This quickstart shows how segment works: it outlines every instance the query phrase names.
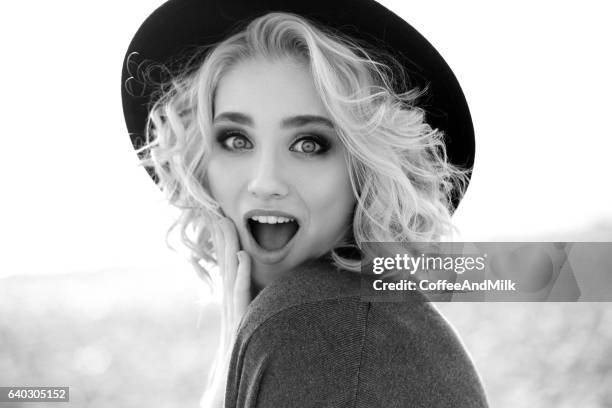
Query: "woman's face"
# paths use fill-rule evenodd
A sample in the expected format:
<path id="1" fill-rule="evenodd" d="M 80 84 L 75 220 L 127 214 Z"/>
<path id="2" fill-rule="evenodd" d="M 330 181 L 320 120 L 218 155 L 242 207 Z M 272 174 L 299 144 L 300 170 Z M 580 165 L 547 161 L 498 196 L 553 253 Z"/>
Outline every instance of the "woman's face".
<path id="1" fill-rule="evenodd" d="M 235 224 L 241 245 L 252 257 L 252 276 L 257 285 L 264 286 L 280 273 L 328 252 L 346 235 L 352 223 L 351 216 L 355 201 L 350 182 L 344 147 L 337 136 L 330 118 L 315 88 L 312 77 L 306 67 L 292 60 L 266 61 L 257 59 L 241 62 L 228 71 L 218 84 L 214 101 L 213 144 L 207 174 L 207 183 L 212 195 L 220 204 L 223 211 Z"/>

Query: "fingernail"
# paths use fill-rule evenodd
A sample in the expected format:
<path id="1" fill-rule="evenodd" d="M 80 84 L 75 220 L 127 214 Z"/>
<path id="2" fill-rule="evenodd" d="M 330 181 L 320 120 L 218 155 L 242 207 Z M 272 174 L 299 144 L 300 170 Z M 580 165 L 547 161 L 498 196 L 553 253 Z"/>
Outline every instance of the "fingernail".
<path id="1" fill-rule="evenodd" d="M 239 251 L 236 253 L 239 263 L 242 263 L 244 258 L 244 256 L 243 251 Z"/>

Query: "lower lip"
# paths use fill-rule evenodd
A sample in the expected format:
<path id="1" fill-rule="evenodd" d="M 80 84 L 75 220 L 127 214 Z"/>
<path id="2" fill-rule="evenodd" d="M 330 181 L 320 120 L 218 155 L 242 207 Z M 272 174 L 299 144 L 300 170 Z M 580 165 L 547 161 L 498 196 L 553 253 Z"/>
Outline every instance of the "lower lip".
<path id="1" fill-rule="evenodd" d="M 298 225 L 298 229 L 294 235 L 286 245 L 276 250 L 267 250 L 261 247 L 254 238 L 247 224 L 246 230 L 253 257 L 262 264 L 275 264 L 283 260 L 289 253 L 295 241 L 297 236 L 300 232 L 300 228 Z"/>

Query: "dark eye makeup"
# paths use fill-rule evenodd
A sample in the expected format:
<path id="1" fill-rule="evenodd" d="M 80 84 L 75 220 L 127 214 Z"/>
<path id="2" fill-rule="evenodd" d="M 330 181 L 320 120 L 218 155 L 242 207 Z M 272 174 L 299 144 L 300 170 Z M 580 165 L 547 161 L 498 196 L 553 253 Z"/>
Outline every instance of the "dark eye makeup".
<path id="1" fill-rule="evenodd" d="M 224 149 L 230 151 L 235 151 L 248 150 L 254 148 L 251 142 L 245 134 L 240 131 L 236 130 L 223 130 L 218 132 L 216 138 L 218 144 Z"/>
<path id="2" fill-rule="evenodd" d="M 327 152 L 331 147 L 331 143 L 324 137 L 314 134 L 308 134 L 308 135 L 299 137 L 291 146 L 289 150 L 301 153 L 308 155 L 314 155 L 323 154 Z"/>

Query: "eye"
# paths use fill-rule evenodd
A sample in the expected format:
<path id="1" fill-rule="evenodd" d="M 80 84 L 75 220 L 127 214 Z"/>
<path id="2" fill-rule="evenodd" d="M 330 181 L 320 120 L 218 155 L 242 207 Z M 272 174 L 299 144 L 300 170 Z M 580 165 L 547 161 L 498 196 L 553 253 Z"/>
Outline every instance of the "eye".
<path id="1" fill-rule="evenodd" d="M 294 151 L 308 155 L 312 155 L 325 153 L 329 148 L 329 143 L 323 139 L 317 136 L 312 136 L 304 137 L 295 142 L 289 150 Z"/>
<path id="2" fill-rule="evenodd" d="M 227 131 L 222 133 L 218 135 L 217 139 L 220 144 L 224 149 L 232 151 L 239 151 L 252 149 L 253 145 L 247 137 L 247 136 L 237 131 Z"/>

